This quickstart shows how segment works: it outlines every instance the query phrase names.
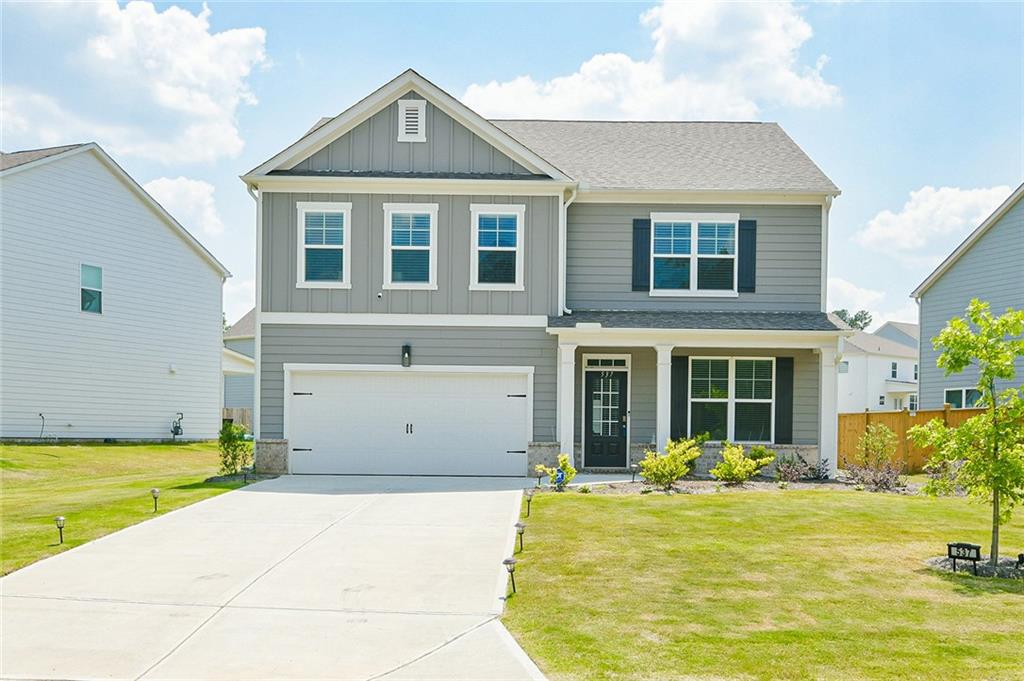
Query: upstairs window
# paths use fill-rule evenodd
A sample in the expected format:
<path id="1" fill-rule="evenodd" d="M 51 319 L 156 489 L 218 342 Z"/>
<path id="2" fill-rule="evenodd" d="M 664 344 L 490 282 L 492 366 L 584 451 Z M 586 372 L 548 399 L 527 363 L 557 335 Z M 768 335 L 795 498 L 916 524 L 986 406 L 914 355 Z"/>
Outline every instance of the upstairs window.
<path id="1" fill-rule="evenodd" d="M 651 295 L 722 296 L 737 296 L 737 237 L 739 216 L 734 214 L 700 214 L 654 213 L 651 217 L 652 222 L 651 275 L 650 287 Z"/>
<path id="2" fill-rule="evenodd" d="M 398 100 L 398 119 L 398 133 L 397 142 L 426 142 L 425 128 L 426 106 L 425 100 Z"/>
<path id="3" fill-rule="evenodd" d="M 384 204 L 386 235 L 384 289 L 436 289 L 436 231 L 438 204 Z"/>
<path id="4" fill-rule="evenodd" d="M 83 264 L 80 267 L 80 311 L 98 314 L 102 314 L 102 267 Z"/>
<path id="5" fill-rule="evenodd" d="M 893 379 L 897 379 L 898 375 L 898 369 L 897 362 L 891 362 L 890 371 L 890 377 Z"/>
<path id="6" fill-rule="evenodd" d="M 350 261 L 349 228 L 351 220 L 351 203 L 323 202 L 298 202 L 298 241 L 297 286 L 301 288 L 350 288 Z"/>
<path id="7" fill-rule="evenodd" d="M 913 377 L 915 381 L 919 380 L 919 365 L 915 363 L 913 366 Z"/>
<path id="8" fill-rule="evenodd" d="M 490 205 L 472 204 L 471 209 L 472 235 L 470 290 L 524 290 L 523 232 L 525 205 Z"/>

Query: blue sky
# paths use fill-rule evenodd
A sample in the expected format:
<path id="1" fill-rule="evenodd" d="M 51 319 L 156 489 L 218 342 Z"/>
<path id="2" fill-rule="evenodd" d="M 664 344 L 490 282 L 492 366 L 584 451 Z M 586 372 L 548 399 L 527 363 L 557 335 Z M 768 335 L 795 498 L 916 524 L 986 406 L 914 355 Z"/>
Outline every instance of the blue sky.
<path id="1" fill-rule="evenodd" d="M 410 66 L 487 116 L 649 119 L 750 119 L 778 121 L 844 191 L 832 208 L 830 261 L 830 306 L 867 307 L 879 318 L 915 319 L 908 294 L 948 252 L 1024 178 L 1024 3 L 657 4 L 477 4 L 169 3 L 5 4 L 2 11 L 2 146 L 5 151 L 90 140 L 98 141 L 223 261 L 236 276 L 225 286 L 225 308 L 230 321 L 245 313 L 253 299 L 254 205 L 237 177 L 294 140 L 322 115 L 334 115 Z"/>

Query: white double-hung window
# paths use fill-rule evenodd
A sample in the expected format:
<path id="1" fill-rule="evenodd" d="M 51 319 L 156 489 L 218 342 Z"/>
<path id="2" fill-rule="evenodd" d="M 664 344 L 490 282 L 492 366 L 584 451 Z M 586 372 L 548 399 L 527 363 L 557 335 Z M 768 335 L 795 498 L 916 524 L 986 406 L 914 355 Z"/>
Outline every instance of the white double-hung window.
<path id="1" fill-rule="evenodd" d="M 689 371 L 689 431 L 692 437 L 707 432 L 712 441 L 771 443 L 774 436 L 774 399 L 775 361 L 772 357 L 762 358 L 691 357 Z"/>
<path id="2" fill-rule="evenodd" d="M 524 291 L 524 270 L 523 245 L 525 205 L 507 205 L 471 204 L 472 241 L 471 245 L 470 290 L 503 290 Z"/>
<path id="3" fill-rule="evenodd" d="M 350 288 L 350 239 L 351 203 L 329 202 L 298 202 L 298 238 L 297 287 L 302 288 Z"/>
<path id="4" fill-rule="evenodd" d="M 385 238 L 384 289 L 425 289 L 432 290 L 437 288 L 436 269 L 436 252 L 438 204 L 416 203 L 409 204 L 385 203 L 383 207 L 385 218 Z"/>
<path id="5" fill-rule="evenodd" d="M 737 249 L 739 214 L 728 214 L 651 213 L 652 236 L 651 241 L 650 296 L 737 296 Z"/>

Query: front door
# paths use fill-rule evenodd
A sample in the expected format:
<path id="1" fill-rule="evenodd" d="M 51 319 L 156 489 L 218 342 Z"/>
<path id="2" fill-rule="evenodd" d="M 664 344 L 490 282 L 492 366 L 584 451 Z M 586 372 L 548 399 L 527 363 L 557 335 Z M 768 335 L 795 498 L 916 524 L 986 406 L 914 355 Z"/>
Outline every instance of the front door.
<path id="1" fill-rule="evenodd" d="M 628 373 L 624 371 L 585 371 L 585 466 L 590 467 L 604 467 L 625 468 L 627 463 L 627 393 Z"/>

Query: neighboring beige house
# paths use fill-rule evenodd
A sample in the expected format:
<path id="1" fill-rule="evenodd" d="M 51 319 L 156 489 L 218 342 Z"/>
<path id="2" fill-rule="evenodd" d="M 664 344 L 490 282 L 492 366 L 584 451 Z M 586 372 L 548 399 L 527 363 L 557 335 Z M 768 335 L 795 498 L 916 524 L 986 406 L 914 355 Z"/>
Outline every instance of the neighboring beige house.
<path id="1" fill-rule="evenodd" d="M 839 365 L 839 413 L 871 411 L 886 411 L 908 409 L 915 412 L 918 407 L 918 351 L 916 345 L 912 346 L 889 339 L 893 337 L 911 339 L 917 336 L 917 326 L 913 324 L 889 322 L 873 334 L 860 331 L 845 340 L 843 357 Z"/>

